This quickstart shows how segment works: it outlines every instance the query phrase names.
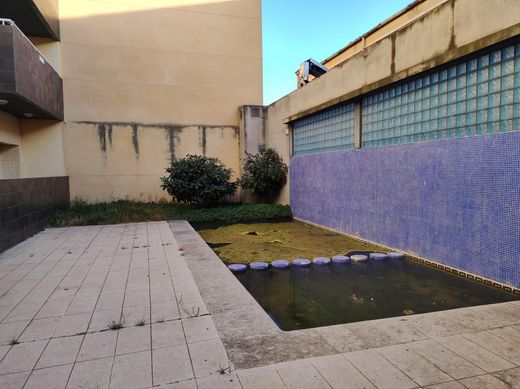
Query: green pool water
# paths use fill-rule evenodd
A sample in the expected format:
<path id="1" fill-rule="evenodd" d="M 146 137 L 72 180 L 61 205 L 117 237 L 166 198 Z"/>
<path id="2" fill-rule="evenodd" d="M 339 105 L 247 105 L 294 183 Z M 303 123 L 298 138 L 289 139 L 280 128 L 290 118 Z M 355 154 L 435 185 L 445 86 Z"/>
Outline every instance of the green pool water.
<path id="1" fill-rule="evenodd" d="M 315 266 L 308 268 L 270 269 L 266 271 L 247 270 L 247 272 L 234 274 L 282 330 L 292 330 L 414 314 L 509 301 L 518 300 L 515 295 L 405 259 L 405 260 L 370 261 L 366 263 L 334 264 L 319 267 Z"/>

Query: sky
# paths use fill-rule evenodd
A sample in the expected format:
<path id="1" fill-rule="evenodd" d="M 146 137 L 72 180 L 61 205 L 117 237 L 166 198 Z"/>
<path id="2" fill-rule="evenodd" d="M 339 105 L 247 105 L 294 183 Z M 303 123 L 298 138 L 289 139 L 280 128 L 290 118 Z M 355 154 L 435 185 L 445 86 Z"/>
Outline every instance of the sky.
<path id="1" fill-rule="evenodd" d="M 263 42 L 263 68 L 264 104 L 268 105 L 296 89 L 296 78 L 294 73 L 302 62 L 310 58 L 321 61 L 342 48 L 352 41 L 408 5 L 413 0 L 323 0 L 319 1 L 301 0 L 262 0 Z"/>

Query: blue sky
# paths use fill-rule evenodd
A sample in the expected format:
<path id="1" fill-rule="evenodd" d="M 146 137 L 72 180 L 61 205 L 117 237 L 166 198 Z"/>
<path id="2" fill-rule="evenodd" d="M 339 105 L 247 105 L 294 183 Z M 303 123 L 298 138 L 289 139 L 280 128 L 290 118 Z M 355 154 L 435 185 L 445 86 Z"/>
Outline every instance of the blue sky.
<path id="1" fill-rule="evenodd" d="M 269 104 L 295 89 L 296 81 L 294 73 L 301 62 L 309 58 L 321 61 L 340 49 L 384 20 L 408 5 L 412 0 L 324 0 L 320 1 L 298 0 L 262 0 L 263 34 L 263 50 L 264 104 Z"/>

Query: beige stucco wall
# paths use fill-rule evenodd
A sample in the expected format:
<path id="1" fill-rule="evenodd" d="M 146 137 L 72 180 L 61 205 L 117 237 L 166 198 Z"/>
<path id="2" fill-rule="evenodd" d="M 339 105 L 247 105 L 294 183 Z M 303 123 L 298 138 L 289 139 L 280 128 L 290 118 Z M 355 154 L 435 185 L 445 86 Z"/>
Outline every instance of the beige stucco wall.
<path id="1" fill-rule="evenodd" d="M 21 137 L 20 136 L 20 120 L 17 118 L 7 113 L 0 110 L 0 143 L 4 143 L 12 145 L 19 145 Z"/>
<path id="2" fill-rule="evenodd" d="M 23 119 L 21 122 L 21 149 L 23 172 L 23 177 L 36 177 L 59 176 L 65 175 L 62 123 L 50 120 L 33 120 Z"/>
<path id="3" fill-rule="evenodd" d="M 368 47 L 366 51 L 356 54 L 332 69 L 328 73 L 268 106 L 267 133 L 267 145 L 276 149 L 289 163 L 290 153 L 290 139 L 288 122 L 295 119 L 344 101 L 352 100 L 370 91 L 433 67 L 447 62 L 520 33 L 520 2 L 513 0 L 489 0 L 485 1 L 463 0 L 448 0 L 414 21 Z M 281 203 L 289 203 L 289 183 L 284 189 L 279 199 Z"/>
<path id="4" fill-rule="evenodd" d="M 85 0 L 60 1 L 61 56 L 60 65 L 64 86 L 65 120 L 63 129 L 65 170 L 70 177 L 71 196 L 96 201 L 124 198 L 156 200 L 164 196 L 159 179 L 172 156 L 180 158 L 187 154 L 205 154 L 218 157 L 235 172 L 239 171 L 238 107 L 245 104 L 262 104 L 262 61 L 260 0 L 166 0 L 96 2 Z M 111 142 L 108 134 L 111 128 Z"/>
<path id="5" fill-rule="evenodd" d="M 369 46 L 388 36 L 397 30 L 410 23 L 419 17 L 432 9 L 449 0 L 423 0 L 425 1 L 418 2 L 409 8 L 400 12 L 397 16 L 392 18 L 387 23 L 383 23 L 380 27 L 367 34 L 364 41 L 360 40 L 342 50 L 324 61 L 323 64 L 330 68 L 336 66 L 360 51 Z"/>
<path id="6" fill-rule="evenodd" d="M 0 111 L 0 178 L 16 178 L 21 175 L 20 148 L 21 140 L 20 131 L 20 123 L 19 119 L 4 112 Z"/>

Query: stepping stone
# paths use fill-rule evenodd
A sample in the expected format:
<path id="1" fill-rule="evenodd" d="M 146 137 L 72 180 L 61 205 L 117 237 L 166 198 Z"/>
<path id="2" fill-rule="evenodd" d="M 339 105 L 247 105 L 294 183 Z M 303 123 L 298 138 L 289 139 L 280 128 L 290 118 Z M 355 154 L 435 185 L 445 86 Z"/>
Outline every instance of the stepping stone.
<path id="1" fill-rule="evenodd" d="M 247 270 L 247 266 L 243 264 L 232 264 L 227 267 L 233 272 L 242 272 L 246 270 Z"/>
<path id="2" fill-rule="evenodd" d="M 402 259 L 404 258 L 404 254 L 397 252 L 390 252 L 386 254 L 389 259 Z"/>
<path id="3" fill-rule="evenodd" d="M 272 268 L 284 269 L 289 267 L 289 262 L 288 260 L 281 259 L 277 260 L 273 260 L 271 263 Z"/>
<path id="4" fill-rule="evenodd" d="M 387 254 L 381 253 L 370 253 L 369 256 L 370 259 L 378 261 L 381 260 L 386 260 L 387 258 Z"/>
<path id="5" fill-rule="evenodd" d="M 262 262 L 259 261 L 255 262 L 250 263 L 250 268 L 254 270 L 266 270 L 269 266 L 270 265 L 266 262 Z"/>
<path id="6" fill-rule="evenodd" d="M 316 265 L 326 265 L 330 264 L 330 258 L 324 257 L 315 257 L 312 262 Z"/>
<path id="7" fill-rule="evenodd" d="M 335 256 L 331 258 L 333 263 L 341 264 L 345 264 L 350 262 L 350 258 L 347 256 Z"/>
<path id="8" fill-rule="evenodd" d="M 350 256 L 352 262 L 366 262 L 368 259 L 369 258 L 365 255 L 357 254 L 359 255 L 354 255 Z"/>
<path id="9" fill-rule="evenodd" d="M 292 261 L 292 264 L 298 267 L 306 267 L 310 265 L 311 263 L 312 262 L 308 259 L 304 258 L 297 258 Z"/>

